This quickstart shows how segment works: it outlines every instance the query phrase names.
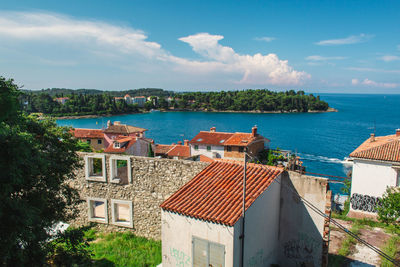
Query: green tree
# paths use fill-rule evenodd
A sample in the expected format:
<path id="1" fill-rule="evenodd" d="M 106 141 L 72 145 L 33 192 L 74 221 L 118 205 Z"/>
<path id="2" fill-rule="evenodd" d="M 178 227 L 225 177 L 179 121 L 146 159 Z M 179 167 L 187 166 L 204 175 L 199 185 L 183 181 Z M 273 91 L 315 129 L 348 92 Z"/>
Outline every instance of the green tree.
<path id="1" fill-rule="evenodd" d="M 148 149 L 148 157 L 154 157 L 154 152 L 152 148 L 152 146 L 149 142 Z"/>
<path id="2" fill-rule="evenodd" d="M 74 177 L 73 170 L 81 166 L 79 157 L 75 152 L 77 148 L 77 141 L 72 138 L 68 128 L 57 127 L 55 121 L 47 119 L 39 120 L 33 116 L 27 116 L 20 111 L 18 97 L 20 93 L 17 86 L 10 80 L 0 77 L 0 103 L 6 103 L 8 108 L 0 113 L 0 159 L 1 182 L 0 191 L 0 265 L 15 266 L 41 266 L 45 261 L 47 244 L 49 236 L 49 231 L 57 222 L 66 221 L 73 216 L 72 210 L 78 202 L 79 197 L 76 191 L 67 185 L 66 180 Z"/>
<path id="3" fill-rule="evenodd" d="M 380 204 L 377 209 L 378 211 L 378 218 L 380 221 L 385 223 L 394 225 L 396 228 L 400 228 L 400 192 L 395 188 L 387 188 L 387 189 L 382 199 Z"/>

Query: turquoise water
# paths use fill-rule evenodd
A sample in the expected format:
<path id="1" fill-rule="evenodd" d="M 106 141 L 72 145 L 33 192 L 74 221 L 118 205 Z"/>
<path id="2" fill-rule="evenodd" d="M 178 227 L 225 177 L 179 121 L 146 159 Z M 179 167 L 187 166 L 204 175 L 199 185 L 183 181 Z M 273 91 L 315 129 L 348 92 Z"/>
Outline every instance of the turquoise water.
<path id="1" fill-rule="evenodd" d="M 400 95 L 363 95 L 341 94 L 322 94 L 321 98 L 329 103 L 331 107 L 336 108 L 340 112 L 322 113 L 274 114 L 220 113 L 184 112 L 157 112 L 142 114 L 137 114 L 98 118 L 66 120 L 58 120 L 57 124 L 83 128 L 101 128 L 106 125 L 107 120 L 116 121 L 149 129 L 146 136 L 154 139 L 156 143 L 167 144 L 185 139 L 191 139 L 201 130 L 208 130 L 214 125 L 218 131 L 233 132 L 250 132 L 252 126 L 257 125 L 259 133 L 271 140 L 271 147 L 275 147 L 295 151 L 300 155 L 308 172 L 318 173 L 341 176 L 345 176 L 346 170 L 341 161 L 346 157 L 372 133 L 375 127 L 376 136 L 394 134 L 396 128 L 400 128 Z M 337 185 L 331 185 L 334 191 L 338 190 Z"/>

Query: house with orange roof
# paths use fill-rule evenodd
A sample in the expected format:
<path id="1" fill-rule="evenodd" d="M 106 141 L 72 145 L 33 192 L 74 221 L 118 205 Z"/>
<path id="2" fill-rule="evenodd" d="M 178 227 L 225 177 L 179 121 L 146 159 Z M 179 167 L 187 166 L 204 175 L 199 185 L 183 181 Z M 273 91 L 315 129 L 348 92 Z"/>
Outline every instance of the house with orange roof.
<path id="1" fill-rule="evenodd" d="M 121 135 L 112 140 L 112 141 L 104 151 L 104 152 L 108 153 L 119 154 L 139 156 L 143 156 L 144 157 L 148 156 L 149 146 L 154 146 L 153 140 L 145 138 L 134 136 L 125 136 Z"/>
<path id="2" fill-rule="evenodd" d="M 103 130 L 99 129 L 90 129 L 76 128 L 71 130 L 71 132 L 75 138 L 76 138 L 82 141 L 82 142 L 86 142 L 96 151 L 103 149 L 104 149 L 104 135 Z"/>
<path id="3" fill-rule="evenodd" d="M 123 97 L 125 101 L 127 104 L 132 104 L 132 97 L 128 94 L 127 94 Z"/>
<path id="4" fill-rule="evenodd" d="M 251 133 L 243 133 L 235 132 L 237 133 L 217 132 L 215 127 L 210 128 L 210 131 L 201 131 L 189 142 L 192 156 L 201 155 L 207 156 L 209 158 L 221 158 L 239 160 L 244 160 L 244 153 L 246 150 L 248 154 L 257 156 L 259 152 L 266 148 L 269 148 L 269 140 L 257 133 L 257 126 L 253 126 Z"/>
<path id="5" fill-rule="evenodd" d="M 132 100 L 133 104 L 137 104 L 139 107 L 143 107 L 146 101 L 146 97 L 144 96 L 136 96 L 135 98 L 134 96 Z"/>
<path id="6" fill-rule="evenodd" d="M 119 121 L 111 122 L 110 119 L 107 123 L 107 127 L 104 131 L 105 146 L 108 147 L 113 141 L 115 139 L 119 136 L 129 136 L 145 138 L 145 133 L 147 129 L 142 128 L 125 124 L 121 124 L 121 122 Z"/>
<path id="7" fill-rule="evenodd" d="M 155 156 L 158 156 L 163 158 L 176 159 L 188 159 L 191 157 L 189 143 L 188 145 L 189 140 L 184 140 L 184 144 L 182 146 L 182 142 L 180 140 L 177 144 L 165 145 L 156 145 L 155 152 Z"/>
<path id="8" fill-rule="evenodd" d="M 349 155 L 353 161 L 350 206 L 350 210 L 348 216 L 357 217 L 361 217 L 376 218 L 376 209 L 380 199 L 383 195 L 388 187 L 400 187 L 400 129 L 397 129 L 395 134 L 384 136 L 376 136 L 373 134 Z"/>
<path id="9" fill-rule="evenodd" d="M 55 98 L 54 101 L 58 102 L 58 103 L 63 105 L 71 98 L 67 97 L 57 97 L 59 98 Z"/>

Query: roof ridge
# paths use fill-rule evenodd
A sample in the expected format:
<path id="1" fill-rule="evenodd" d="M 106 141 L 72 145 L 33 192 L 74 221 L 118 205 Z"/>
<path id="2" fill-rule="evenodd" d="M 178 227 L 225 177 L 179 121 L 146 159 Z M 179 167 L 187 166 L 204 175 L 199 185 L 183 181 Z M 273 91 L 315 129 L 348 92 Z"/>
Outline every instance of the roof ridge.
<path id="1" fill-rule="evenodd" d="M 394 139 L 396 140 L 392 140 L 385 143 L 381 144 L 362 150 L 356 152 L 352 152 L 350 155 L 350 156 L 354 155 L 353 156 L 358 154 L 368 152 L 375 149 L 386 146 L 387 145 L 389 145 L 395 142 L 399 142 L 400 144 L 400 139 Z"/>

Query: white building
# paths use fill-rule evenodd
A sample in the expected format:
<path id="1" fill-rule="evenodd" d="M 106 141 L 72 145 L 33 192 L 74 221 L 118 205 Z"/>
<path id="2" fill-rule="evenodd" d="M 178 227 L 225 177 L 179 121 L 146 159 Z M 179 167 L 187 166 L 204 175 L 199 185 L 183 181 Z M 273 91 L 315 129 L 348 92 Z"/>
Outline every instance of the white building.
<path id="1" fill-rule="evenodd" d="M 255 125 L 252 129 L 251 133 L 235 133 L 217 132 L 215 127 L 210 128 L 210 131 L 200 131 L 189 143 L 191 156 L 202 155 L 212 158 L 221 158 L 239 160 L 244 160 L 244 152 L 247 148 L 248 153 L 252 155 L 258 156 L 258 153 L 265 148 L 269 148 L 269 140 L 257 133 L 257 128 Z"/>
<path id="2" fill-rule="evenodd" d="M 191 180 L 162 204 L 162 243 L 163 267 L 176 266 L 216 266 L 221 267 L 240 266 L 242 251 L 241 238 L 244 234 L 244 260 L 245 266 L 255 265 L 269 266 L 273 264 L 278 264 L 279 244 L 280 184 L 281 174 L 284 169 L 269 166 L 267 167 L 255 164 L 249 164 L 247 169 L 246 196 L 246 211 L 244 233 L 242 231 L 242 191 L 243 163 L 217 160 Z"/>
<path id="3" fill-rule="evenodd" d="M 400 129 L 397 129 L 395 135 L 382 136 L 377 137 L 373 134 L 362 144 L 354 151 L 349 155 L 353 160 L 352 182 L 351 191 L 351 202 L 349 216 L 356 217 L 376 217 L 376 206 L 379 202 L 379 198 L 382 197 L 388 187 L 396 187 L 400 186 Z"/>

